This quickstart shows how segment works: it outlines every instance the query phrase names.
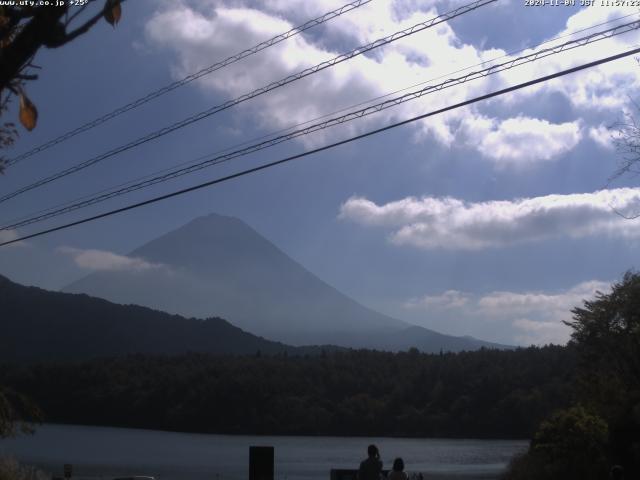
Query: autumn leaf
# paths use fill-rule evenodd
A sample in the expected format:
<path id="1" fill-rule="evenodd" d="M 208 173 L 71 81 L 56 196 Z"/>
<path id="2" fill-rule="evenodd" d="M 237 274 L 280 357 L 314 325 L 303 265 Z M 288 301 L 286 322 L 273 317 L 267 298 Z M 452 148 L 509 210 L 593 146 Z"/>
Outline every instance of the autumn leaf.
<path id="1" fill-rule="evenodd" d="M 121 5 L 119 0 L 106 0 L 104 11 L 104 16 L 105 20 L 115 28 L 116 24 L 120 21 L 122 12 L 121 11 Z"/>
<path id="2" fill-rule="evenodd" d="M 0 27 L 3 31 L 3 35 L 0 39 L 0 48 L 3 49 L 10 45 L 16 30 L 15 28 L 6 28 L 10 21 L 9 17 L 0 14 Z"/>
<path id="3" fill-rule="evenodd" d="M 37 123 L 38 112 L 35 106 L 25 94 L 21 92 L 20 97 L 20 105 L 19 118 L 22 125 L 29 131 L 33 130 Z"/>

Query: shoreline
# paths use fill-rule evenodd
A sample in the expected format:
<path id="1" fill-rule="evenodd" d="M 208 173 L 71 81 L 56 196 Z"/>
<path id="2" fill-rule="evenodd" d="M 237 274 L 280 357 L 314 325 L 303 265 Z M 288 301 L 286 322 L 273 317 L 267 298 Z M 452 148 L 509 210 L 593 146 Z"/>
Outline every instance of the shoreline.
<path id="1" fill-rule="evenodd" d="M 462 436 L 458 437 L 454 436 L 414 436 L 386 434 L 333 434 L 299 433 L 292 434 L 286 433 L 262 433 L 240 432 L 234 433 L 220 432 L 178 430 L 167 430 L 159 428 L 104 424 L 85 423 L 73 423 L 57 422 L 53 421 L 34 426 L 37 434 L 38 427 L 45 426 L 78 427 L 87 428 L 122 429 L 148 432 L 169 433 L 191 435 L 209 435 L 235 437 L 274 437 L 278 438 L 282 437 L 295 438 L 333 438 L 337 439 L 358 438 L 372 438 L 405 440 L 439 440 L 462 441 L 474 442 L 479 441 L 496 442 L 500 441 L 509 442 L 530 442 L 531 438 L 509 437 L 472 437 Z"/>
<path id="2" fill-rule="evenodd" d="M 36 465 L 58 477 L 62 477 L 64 463 L 73 465 L 73 478 L 90 477 L 103 480 L 140 475 L 154 476 L 156 480 L 241 480 L 247 478 L 249 463 L 249 447 L 271 445 L 275 450 L 275 478 L 279 480 L 329 480 L 333 469 L 355 469 L 365 456 L 368 443 L 375 443 L 380 449 L 385 465 L 390 465 L 395 457 L 404 457 L 407 473 L 423 472 L 423 480 L 498 480 L 513 457 L 528 447 L 526 441 L 395 438 L 366 437 L 268 436 L 192 434 L 108 427 L 97 427 L 56 424 L 45 424 L 32 436 L 24 436 L 0 441 L 0 454 L 11 455 L 24 464 Z"/>

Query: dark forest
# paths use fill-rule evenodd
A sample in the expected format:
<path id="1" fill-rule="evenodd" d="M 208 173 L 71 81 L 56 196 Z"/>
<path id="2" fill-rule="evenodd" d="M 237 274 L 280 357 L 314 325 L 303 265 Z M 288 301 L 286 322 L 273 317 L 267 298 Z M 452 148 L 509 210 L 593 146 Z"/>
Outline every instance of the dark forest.
<path id="1" fill-rule="evenodd" d="M 268 356 L 257 353 L 252 356 L 219 356 L 192 354 L 175 357 L 138 355 L 89 361 L 81 363 L 42 364 L 25 367 L 3 366 L 0 382 L 32 397 L 43 410 L 47 421 L 217 433 L 428 436 L 503 438 L 528 438 L 542 418 L 571 402 L 575 356 L 573 349 L 549 346 L 511 351 L 485 350 L 455 354 L 422 354 L 415 350 L 398 354 L 372 351 L 353 351 L 312 356 Z"/>

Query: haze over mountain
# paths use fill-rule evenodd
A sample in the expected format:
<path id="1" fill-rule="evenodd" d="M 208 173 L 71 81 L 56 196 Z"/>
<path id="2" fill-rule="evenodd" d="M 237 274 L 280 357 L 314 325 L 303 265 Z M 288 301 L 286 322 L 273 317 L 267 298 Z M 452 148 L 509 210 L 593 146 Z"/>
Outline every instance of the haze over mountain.
<path id="1" fill-rule="evenodd" d="M 19 285 L 0 275 L 0 304 L 3 312 L 0 318 L 0 361 L 66 360 L 132 354 L 165 354 L 174 355 L 192 352 L 216 354 L 254 354 L 259 351 L 265 354 L 287 353 L 292 354 L 318 354 L 323 347 L 293 347 L 264 339 L 243 331 L 221 318 L 208 318 L 204 320 L 182 317 L 134 305 L 120 305 L 86 295 L 52 292 L 38 288 Z"/>
<path id="2" fill-rule="evenodd" d="M 466 337 L 456 337 L 444 335 L 400 321 L 366 308 L 319 279 L 239 219 L 213 214 L 195 220 L 144 245 L 130 253 L 129 258 L 137 260 L 139 268 L 95 272 L 65 288 L 67 292 L 85 293 L 119 303 L 144 305 L 171 313 L 200 318 L 219 316 L 245 330 L 264 337 L 295 345 L 322 344 L 395 350 L 417 347 L 425 351 L 476 349 L 482 346 L 502 347 Z"/>

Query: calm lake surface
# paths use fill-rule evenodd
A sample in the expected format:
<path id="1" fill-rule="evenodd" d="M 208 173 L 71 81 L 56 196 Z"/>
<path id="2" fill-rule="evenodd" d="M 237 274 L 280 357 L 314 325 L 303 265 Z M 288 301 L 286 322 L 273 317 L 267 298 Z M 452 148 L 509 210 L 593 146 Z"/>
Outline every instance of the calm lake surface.
<path id="1" fill-rule="evenodd" d="M 11 455 L 23 462 L 39 466 L 55 475 L 62 476 L 63 463 L 73 463 L 74 476 L 112 477 L 126 475 L 153 475 L 158 480 L 192 480 L 219 479 L 246 480 L 248 476 L 248 458 L 249 446 L 269 445 L 275 447 L 276 479 L 329 480 L 330 468 L 355 468 L 366 455 L 366 446 L 371 443 L 378 445 L 386 469 L 390 467 L 395 457 L 402 456 L 408 472 L 424 472 L 425 479 L 446 478 L 497 478 L 512 457 L 527 448 L 528 442 L 517 440 L 471 440 L 335 437 L 241 436 L 177 433 L 131 429 L 61 425 L 46 425 L 39 427 L 35 435 L 0 440 L 0 455 Z"/>

